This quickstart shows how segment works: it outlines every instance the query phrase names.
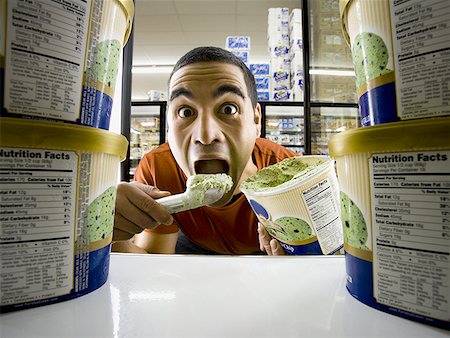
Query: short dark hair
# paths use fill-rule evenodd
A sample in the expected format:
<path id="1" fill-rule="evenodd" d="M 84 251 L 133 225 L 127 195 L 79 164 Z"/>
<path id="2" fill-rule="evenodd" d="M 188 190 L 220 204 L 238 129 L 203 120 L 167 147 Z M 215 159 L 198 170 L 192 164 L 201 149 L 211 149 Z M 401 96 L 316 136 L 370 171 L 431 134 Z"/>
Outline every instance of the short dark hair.
<path id="1" fill-rule="evenodd" d="M 257 104 L 257 96 L 255 78 L 247 66 L 239 58 L 229 51 L 218 47 L 207 46 L 205 47 L 197 47 L 188 52 L 179 59 L 175 65 L 169 77 L 168 84 L 170 84 L 170 81 L 174 73 L 183 67 L 191 64 L 203 62 L 217 62 L 226 63 L 238 66 L 242 70 L 247 88 L 248 94 L 254 108 Z"/>

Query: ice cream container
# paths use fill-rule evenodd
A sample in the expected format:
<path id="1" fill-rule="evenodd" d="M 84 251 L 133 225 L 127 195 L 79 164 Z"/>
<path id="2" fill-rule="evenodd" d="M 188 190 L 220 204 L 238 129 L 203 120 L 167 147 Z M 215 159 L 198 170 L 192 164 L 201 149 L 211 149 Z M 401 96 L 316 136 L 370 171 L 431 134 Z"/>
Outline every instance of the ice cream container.
<path id="1" fill-rule="evenodd" d="M 356 85 L 359 104 L 361 123 L 364 126 L 396 121 L 398 120 L 396 108 L 394 64 L 394 58 L 392 46 L 391 27 L 389 9 L 389 0 L 366 1 L 362 0 L 340 0 L 341 22 L 344 34 L 351 48 L 354 67 L 356 75 Z"/>
<path id="2" fill-rule="evenodd" d="M 441 117 L 422 120 L 403 121 L 346 131 L 330 137 L 329 146 L 330 156 L 335 159 L 340 191 L 347 277 L 347 288 L 351 295 L 367 305 L 385 312 L 427 324 L 450 329 L 450 127 L 450 117 Z"/>
<path id="3" fill-rule="evenodd" d="M 340 0 L 340 11 L 343 34 L 351 48 L 356 77 L 356 84 L 362 125 L 366 126 L 395 121 L 444 116 L 450 115 L 449 97 L 450 91 L 447 80 L 450 75 L 449 51 L 450 47 L 450 39 L 446 38 L 450 33 L 450 13 L 446 9 L 446 3 L 425 2 L 421 0 L 398 1 L 380 0 L 375 1 L 355 0 Z"/>
<path id="4" fill-rule="evenodd" d="M 128 143 L 125 137 L 105 130 L 70 124 L 2 117 L 0 121 L 0 258 L 0 312 L 5 312 L 50 304 L 82 296 L 98 288 L 106 282 L 109 270 L 109 258 L 112 235 L 117 178 L 119 162 L 126 156 Z"/>
<path id="5" fill-rule="evenodd" d="M 133 0 L 79 0 L 48 2 L 9 0 L 0 4 L 2 19 L 1 32 L 0 79 L 1 85 L 0 116 L 48 120 L 89 126 L 104 129 L 109 129 L 113 101 L 119 68 L 122 62 L 122 49 L 130 34 L 134 10 Z"/>
<path id="6" fill-rule="evenodd" d="M 277 239 L 288 255 L 331 255 L 343 247 L 343 237 L 339 204 L 339 189 L 334 167 L 334 162 L 326 156 L 310 156 L 289 158 L 277 164 L 264 168 L 241 184 L 241 190 L 245 195 L 259 221 L 273 238 Z"/>

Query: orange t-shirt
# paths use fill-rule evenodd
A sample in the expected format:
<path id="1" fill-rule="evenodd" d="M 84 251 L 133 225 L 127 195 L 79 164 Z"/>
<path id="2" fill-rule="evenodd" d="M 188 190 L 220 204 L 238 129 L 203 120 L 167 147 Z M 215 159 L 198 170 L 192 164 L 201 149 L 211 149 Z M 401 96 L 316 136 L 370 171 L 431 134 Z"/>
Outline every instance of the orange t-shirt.
<path id="1" fill-rule="evenodd" d="M 174 224 L 167 226 L 160 226 L 155 229 L 147 229 L 146 231 L 161 233 L 175 233 L 180 229 L 192 242 L 205 249 L 222 254 L 252 254 L 259 251 L 259 245 L 257 233 L 257 219 L 243 193 L 233 196 L 232 201 L 224 207 L 214 208 L 206 206 L 188 211 L 173 214 Z M 135 181 L 156 186 L 161 190 L 170 191 L 173 195 L 184 192 L 187 178 L 177 164 L 167 143 L 146 154 L 141 160 L 134 176 Z M 271 141 L 261 138 L 257 138 L 253 153 L 253 157 L 258 169 L 271 165 L 289 157 L 296 156 L 296 153 Z"/>

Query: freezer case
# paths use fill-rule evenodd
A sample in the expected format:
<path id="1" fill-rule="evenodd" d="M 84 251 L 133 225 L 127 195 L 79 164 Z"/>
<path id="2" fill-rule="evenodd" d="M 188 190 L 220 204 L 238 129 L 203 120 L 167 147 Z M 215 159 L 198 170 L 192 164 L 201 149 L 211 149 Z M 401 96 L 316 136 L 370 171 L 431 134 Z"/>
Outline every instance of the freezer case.
<path id="1" fill-rule="evenodd" d="M 311 150 L 311 154 L 319 154 L 328 155 L 328 140 L 334 134 L 360 126 L 356 92 L 354 68 L 350 48 L 345 42 L 340 25 L 339 0 L 326 0 L 322 1 L 310 0 L 302 0 L 308 6 L 309 37 L 310 47 L 308 51 L 310 82 L 310 111 L 309 118 Z"/>
<path id="2" fill-rule="evenodd" d="M 134 176 L 135 171 L 142 157 L 148 152 L 165 142 L 164 138 L 164 127 L 161 131 L 161 126 L 164 120 L 162 117 L 164 113 L 165 103 L 157 104 L 153 104 L 137 105 L 137 103 L 133 103 L 131 108 L 130 127 L 130 162 L 129 177 L 131 181 Z"/>
<path id="3" fill-rule="evenodd" d="M 292 150 L 300 155 L 304 153 L 304 111 L 303 106 L 299 103 L 290 103 L 286 102 L 282 103 L 278 102 L 264 102 L 266 103 L 261 103 L 263 115 L 265 120 L 264 137 L 270 140 L 280 144 Z"/>
<path id="4" fill-rule="evenodd" d="M 353 107 L 341 105 L 341 107 L 337 106 L 325 107 L 327 106 L 315 107 L 311 107 L 311 154 L 317 154 L 328 155 L 328 143 L 329 139 L 332 135 L 346 130 L 360 127 L 359 113 L 356 103 Z"/>

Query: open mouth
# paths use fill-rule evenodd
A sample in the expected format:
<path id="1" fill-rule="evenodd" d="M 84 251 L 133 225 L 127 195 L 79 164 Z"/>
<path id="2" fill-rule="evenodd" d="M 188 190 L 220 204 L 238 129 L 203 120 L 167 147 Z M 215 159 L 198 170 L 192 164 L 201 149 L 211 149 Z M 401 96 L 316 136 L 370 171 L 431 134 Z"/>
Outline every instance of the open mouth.
<path id="1" fill-rule="evenodd" d="M 194 165 L 194 169 L 196 174 L 212 174 L 223 173 L 228 174 L 229 170 L 229 164 L 224 160 L 219 160 L 213 159 L 215 160 L 200 160 L 195 162 Z"/>

